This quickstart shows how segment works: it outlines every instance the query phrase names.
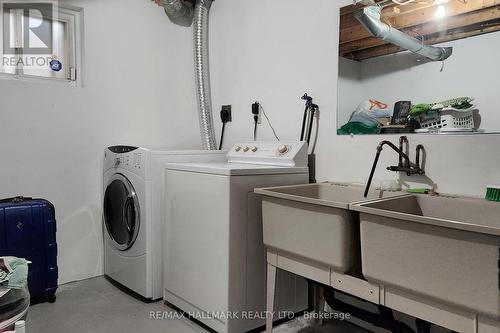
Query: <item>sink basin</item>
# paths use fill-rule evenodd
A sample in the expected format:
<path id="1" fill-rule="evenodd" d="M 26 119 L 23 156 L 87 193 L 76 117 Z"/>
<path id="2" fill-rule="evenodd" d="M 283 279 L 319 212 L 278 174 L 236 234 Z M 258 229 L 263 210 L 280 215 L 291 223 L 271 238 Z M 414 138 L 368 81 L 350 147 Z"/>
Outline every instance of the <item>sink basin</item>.
<path id="1" fill-rule="evenodd" d="M 348 210 L 351 204 L 391 196 L 401 195 L 402 193 L 371 191 L 367 200 L 363 196 L 364 188 L 360 186 L 343 185 L 331 183 L 317 184 L 256 189 L 255 192 L 262 195 L 263 223 L 263 232 L 264 244 L 268 247 L 293 257 L 305 258 L 312 262 L 331 268 L 335 271 L 341 273 L 360 269 L 360 253 L 358 213 Z"/>
<path id="2" fill-rule="evenodd" d="M 335 207 L 344 209 L 348 209 L 350 204 L 369 201 L 371 200 L 403 195 L 401 192 L 391 192 L 375 190 L 370 191 L 368 197 L 364 199 L 364 187 L 355 185 L 332 183 L 327 182 L 325 183 L 287 186 L 271 188 L 257 189 L 256 192 L 263 195 L 295 201 L 325 206 Z"/>
<path id="3" fill-rule="evenodd" d="M 402 197 L 366 203 L 361 203 L 353 210 L 369 213 L 375 213 L 383 216 L 450 228 L 500 236 L 500 204 L 495 202 L 490 202 L 485 200 L 470 198 L 460 198 L 438 197 L 419 195 L 410 195 Z"/>
<path id="4" fill-rule="evenodd" d="M 361 247 L 363 274 L 368 281 L 381 284 L 396 294 L 409 294 L 431 300 L 437 304 L 456 307 L 500 321 L 499 262 L 500 234 L 500 204 L 478 199 L 449 198 L 414 195 L 407 195 L 401 197 L 384 199 L 352 205 L 351 209 L 360 212 Z"/>

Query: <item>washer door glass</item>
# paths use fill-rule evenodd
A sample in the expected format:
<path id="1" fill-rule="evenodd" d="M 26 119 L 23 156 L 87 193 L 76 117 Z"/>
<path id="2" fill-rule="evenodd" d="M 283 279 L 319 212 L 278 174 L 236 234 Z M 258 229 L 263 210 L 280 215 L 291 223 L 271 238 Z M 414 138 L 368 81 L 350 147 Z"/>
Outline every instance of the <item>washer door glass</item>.
<path id="1" fill-rule="evenodd" d="M 105 192 L 104 203 L 104 219 L 107 231 L 113 242 L 113 246 L 120 250 L 124 251 L 130 248 L 134 243 L 137 238 L 140 225 L 140 209 L 137 195 L 131 183 L 127 178 L 120 174 L 115 174 L 110 180 Z"/>

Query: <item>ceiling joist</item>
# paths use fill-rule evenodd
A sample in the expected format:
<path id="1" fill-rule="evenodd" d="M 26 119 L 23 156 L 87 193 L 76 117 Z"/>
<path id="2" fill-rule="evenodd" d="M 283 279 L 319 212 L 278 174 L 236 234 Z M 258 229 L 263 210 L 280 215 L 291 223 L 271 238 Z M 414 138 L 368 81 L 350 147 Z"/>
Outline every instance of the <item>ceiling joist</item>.
<path id="1" fill-rule="evenodd" d="M 414 6 L 390 6 L 382 12 L 382 21 L 417 38 L 422 38 L 425 44 L 430 45 L 468 37 L 486 33 L 496 31 L 492 26 L 496 26 L 500 18 L 500 0 L 468 0 L 464 2 L 460 0 L 451 0 L 441 6 L 445 7 L 446 17 L 437 19 L 435 15 L 437 8 L 433 0 L 428 0 L 433 4 L 416 2 Z M 340 56 L 356 60 L 362 60 L 372 57 L 395 53 L 401 51 L 398 47 L 391 45 L 380 39 L 374 38 L 359 24 L 353 16 L 353 12 L 357 9 L 353 6 L 349 6 L 341 9 L 340 45 L 339 52 Z M 399 14 L 394 14 L 394 8 L 400 8 Z"/>

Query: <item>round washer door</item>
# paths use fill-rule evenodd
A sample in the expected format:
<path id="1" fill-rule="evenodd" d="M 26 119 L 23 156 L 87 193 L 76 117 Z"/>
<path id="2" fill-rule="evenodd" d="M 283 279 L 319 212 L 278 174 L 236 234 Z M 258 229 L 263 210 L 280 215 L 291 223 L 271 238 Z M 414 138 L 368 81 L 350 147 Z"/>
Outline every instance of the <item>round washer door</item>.
<path id="1" fill-rule="evenodd" d="M 104 220 L 107 231 L 112 241 L 112 245 L 119 250 L 124 251 L 132 247 L 137 238 L 140 227 L 140 207 L 138 198 L 135 189 L 129 180 L 121 174 L 114 174 L 109 181 L 106 188 L 104 199 Z"/>

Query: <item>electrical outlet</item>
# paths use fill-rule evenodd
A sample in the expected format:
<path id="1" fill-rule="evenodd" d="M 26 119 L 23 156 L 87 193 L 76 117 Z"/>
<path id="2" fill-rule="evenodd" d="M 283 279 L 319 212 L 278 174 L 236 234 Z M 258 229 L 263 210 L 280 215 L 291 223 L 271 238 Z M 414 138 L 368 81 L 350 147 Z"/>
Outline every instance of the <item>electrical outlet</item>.
<path id="1" fill-rule="evenodd" d="M 228 122 L 232 122 L 232 106 L 230 105 L 223 105 L 221 111 L 222 112 L 227 112 L 228 116 L 227 122 L 228 120 Z"/>

